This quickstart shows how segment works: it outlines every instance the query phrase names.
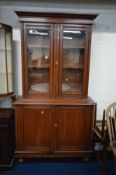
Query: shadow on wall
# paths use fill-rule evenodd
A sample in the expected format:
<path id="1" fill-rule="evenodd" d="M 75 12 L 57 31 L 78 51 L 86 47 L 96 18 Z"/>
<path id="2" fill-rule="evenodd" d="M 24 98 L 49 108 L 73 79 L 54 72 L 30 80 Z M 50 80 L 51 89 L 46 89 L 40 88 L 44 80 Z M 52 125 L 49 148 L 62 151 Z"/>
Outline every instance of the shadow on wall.
<path id="1" fill-rule="evenodd" d="M 12 45 L 13 49 L 13 81 L 14 93 L 17 97 L 17 95 L 21 95 L 22 91 L 22 79 L 21 75 L 22 77 L 21 71 L 22 73 L 21 68 L 22 68 L 21 65 L 21 52 L 20 45 L 20 41 L 13 40 L 13 47 Z M 15 38 L 16 36 L 16 31 L 15 33 Z"/>

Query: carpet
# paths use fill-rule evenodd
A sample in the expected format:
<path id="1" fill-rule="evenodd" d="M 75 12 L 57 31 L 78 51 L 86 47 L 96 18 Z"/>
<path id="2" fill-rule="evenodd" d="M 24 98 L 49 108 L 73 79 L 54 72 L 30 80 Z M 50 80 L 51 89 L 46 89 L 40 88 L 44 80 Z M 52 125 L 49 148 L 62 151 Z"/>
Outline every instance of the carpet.
<path id="1" fill-rule="evenodd" d="M 102 175 L 102 172 L 99 164 L 97 161 L 81 162 L 72 162 L 56 161 L 49 161 L 51 162 L 46 161 L 42 161 L 28 162 L 24 161 L 24 163 L 15 163 L 10 171 L 0 172 L 0 175 Z M 108 175 L 112 175 L 113 174 L 112 169 L 112 164 L 111 160 L 108 164 L 107 171 Z"/>

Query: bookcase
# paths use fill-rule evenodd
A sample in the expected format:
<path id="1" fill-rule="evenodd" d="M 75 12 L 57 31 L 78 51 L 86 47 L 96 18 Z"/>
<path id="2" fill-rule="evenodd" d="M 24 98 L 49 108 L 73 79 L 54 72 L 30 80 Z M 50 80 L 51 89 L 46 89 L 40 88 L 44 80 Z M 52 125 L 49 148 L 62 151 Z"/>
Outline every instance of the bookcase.
<path id="1" fill-rule="evenodd" d="M 14 103 L 16 114 L 16 157 L 28 157 L 51 156 L 82 156 L 91 155 L 92 151 L 92 133 L 93 121 L 95 116 L 96 104 L 88 95 L 89 66 L 90 64 L 90 54 L 91 36 L 93 21 L 97 15 L 95 14 L 63 14 L 59 13 L 15 12 L 19 17 L 21 28 L 22 63 L 23 95 Z"/>

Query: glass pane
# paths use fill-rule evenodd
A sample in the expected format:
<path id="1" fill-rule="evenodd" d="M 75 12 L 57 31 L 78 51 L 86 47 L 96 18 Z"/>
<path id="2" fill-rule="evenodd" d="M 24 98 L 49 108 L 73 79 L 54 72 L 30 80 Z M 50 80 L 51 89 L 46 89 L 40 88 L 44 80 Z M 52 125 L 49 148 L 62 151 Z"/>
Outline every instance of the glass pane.
<path id="1" fill-rule="evenodd" d="M 85 44 L 85 32 L 82 31 L 65 29 L 64 31 L 63 29 L 63 44 L 62 61 L 62 66 L 63 64 L 62 70 L 62 91 L 65 93 L 74 93 L 82 91 L 83 81 L 83 66 L 84 62 Z"/>
<path id="2" fill-rule="evenodd" d="M 11 43 L 12 39 L 11 30 L 9 33 L 7 30 L 6 35 L 6 47 L 7 51 L 11 51 Z"/>
<path id="3" fill-rule="evenodd" d="M 9 93 L 13 92 L 12 77 L 12 60 L 11 49 L 11 45 L 12 37 L 11 32 L 7 32 L 6 35 L 6 48 L 7 60 L 7 64 L 8 78 L 8 91 Z"/>
<path id="4" fill-rule="evenodd" d="M 5 33 L 4 29 L 0 29 L 0 49 L 3 50 L 5 49 Z"/>
<path id="5" fill-rule="evenodd" d="M 47 93 L 49 89 L 49 76 L 50 52 L 50 29 L 46 27 L 46 28 L 33 29 L 29 29 L 28 32 L 28 74 L 29 72 L 28 79 L 29 84 L 28 86 L 29 90 L 34 91 L 41 93 Z"/>
<path id="6" fill-rule="evenodd" d="M 13 86 L 12 77 L 12 73 L 8 73 L 8 89 L 9 93 L 12 93 L 13 91 Z"/>
<path id="7" fill-rule="evenodd" d="M 0 94 L 4 94 L 7 93 L 7 84 L 6 69 L 6 64 L 5 55 L 6 57 L 5 52 L 5 34 L 3 29 L 0 29 L 0 82 L 3 82 L 1 83 L 0 84 Z"/>

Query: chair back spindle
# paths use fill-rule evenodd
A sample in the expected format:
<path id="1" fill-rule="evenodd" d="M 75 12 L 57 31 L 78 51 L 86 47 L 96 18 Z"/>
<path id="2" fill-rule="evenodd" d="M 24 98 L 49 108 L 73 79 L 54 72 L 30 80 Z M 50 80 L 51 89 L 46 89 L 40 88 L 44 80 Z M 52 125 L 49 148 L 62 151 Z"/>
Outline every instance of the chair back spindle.
<path id="1" fill-rule="evenodd" d="M 106 112 L 106 117 L 108 129 L 110 141 L 110 145 L 115 157 L 116 157 L 116 102 L 113 103 L 107 107 Z"/>

